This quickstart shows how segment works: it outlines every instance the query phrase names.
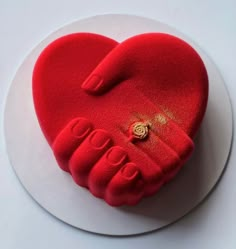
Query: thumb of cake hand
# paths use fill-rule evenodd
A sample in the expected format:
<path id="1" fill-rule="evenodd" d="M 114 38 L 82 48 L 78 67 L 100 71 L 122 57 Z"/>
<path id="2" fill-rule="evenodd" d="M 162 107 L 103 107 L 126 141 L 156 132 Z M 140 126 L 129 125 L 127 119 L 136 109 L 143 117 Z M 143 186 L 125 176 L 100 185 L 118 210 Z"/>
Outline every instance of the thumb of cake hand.
<path id="1" fill-rule="evenodd" d="M 120 54 L 119 45 L 109 53 L 97 66 L 82 84 L 81 88 L 87 92 L 87 93 L 97 95 L 102 94 L 109 90 L 122 81 L 127 78 L 128 70 L 127 72 L 128 66 L 127 68 L 128 60 L 124 57 L 127 57 L 121 52 Z"/>

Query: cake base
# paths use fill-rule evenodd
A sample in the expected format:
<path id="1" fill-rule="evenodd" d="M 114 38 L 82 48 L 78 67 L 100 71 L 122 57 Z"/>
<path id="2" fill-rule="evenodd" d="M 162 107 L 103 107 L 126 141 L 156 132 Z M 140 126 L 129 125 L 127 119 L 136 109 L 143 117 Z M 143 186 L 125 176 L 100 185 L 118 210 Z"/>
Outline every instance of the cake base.
<path id="1" fill-rule="evenodd" d="M 6 143 L 10 161 L 18 177 L 25 188 L 38 203 L 50 213 L 66 223 L 81 229 L 96 233 L 110 235 L 130 235 L 143 233 L 158 229 L 172 223 L 187 214 L 202 201 L 213 188 L 219 179 L 225 167 L 230 150 L 233 130 L 232 110 L 229 99 L 223 80 L 215 66 L 201 49 L 185 36 L 169 26 L 156 21 L 140 17 L 125 15 L 103 15 L 81 20 L 66 26 L 52 34 L 44 40 L 31 52 L 17 71 L 8 95 L 5 112 L 5 131 Z M 209 79 L 209 101 L 205 117 L 196 139 L 196 146 L 194 154 L 178 175 L 172 182 L 165 186 L 154 196 L 143 200 L 137 206 L 116 208 L 108 206 L 103 200 L 93 197 L 88 190 L 78 187 L 67 173 L 61 171 L 57 165 L 51 150 L 46 141 L 39 127 L 32 100 L 31 85 L 32 70 L 37 57 L 45 46 L 58 37 L 75 32 L 89 32 L 98 33 L 120 41 L 139 33 L 150 32 L 163 32 L 178 36 L 193 46 L 201 56 L 207 68 Z"/>

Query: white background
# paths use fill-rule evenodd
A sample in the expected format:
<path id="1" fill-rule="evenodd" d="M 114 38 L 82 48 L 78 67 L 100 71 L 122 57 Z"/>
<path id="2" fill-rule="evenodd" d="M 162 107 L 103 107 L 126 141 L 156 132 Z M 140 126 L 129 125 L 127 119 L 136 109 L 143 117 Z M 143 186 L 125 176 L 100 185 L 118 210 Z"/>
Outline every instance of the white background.
<path id="1" fill-rule="evenodd" d="M 235 185 L 236 169 L 235 164 L 236 160 L 235 149 L 233 144 L 232 153 L 226 171 L 221 181 L 214 191 L 204 203 L 193 212 L 175 224 L 160 231 L 141 236 L 122 238 L 117 238 L 94 235 L 76 229 L 62 223 L 47 213 L 34 202 L 20 185 L 8 161 L 3 139 L 3 113 L 6 94 L 16 70 L 30 50 L 49 34 L 56 29 L 74 20 L 98 14 L 115 13 L 134 14 L 156 19 L 177 28 L 198 43 L 214 61 L 220 70 L 229 90 L 234 110 L 236 106 L 236 94 L 235 90 L 236 76 L 236 0 L 220 0 L 185 0 L 172 1 L 144 0 L 121 0 L 117 1 L 113 0 L 62 1 L 56 0 L 50 1 L 18 1 L 0 0 L 0 133 L 0 248 L 8 249 L 49 248 L 131 248 L 161 248 L 222 249 L 236 249 L 236 189 Z"/>

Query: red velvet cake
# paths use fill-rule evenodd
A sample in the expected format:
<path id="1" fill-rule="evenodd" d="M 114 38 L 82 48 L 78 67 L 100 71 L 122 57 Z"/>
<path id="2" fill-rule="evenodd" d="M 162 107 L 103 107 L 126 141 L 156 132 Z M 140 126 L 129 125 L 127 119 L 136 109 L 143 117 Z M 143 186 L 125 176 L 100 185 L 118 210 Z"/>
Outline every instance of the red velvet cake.
<path id="1" fill-rule="evenodd" d="M 208 79 L 206 70 L 200 57 L 192 47 L 179 38 L 164 33 L 150 33 L 137 35 L 126 40 L 121 43 L 100 35 L 88 33 L 76 33 L 59 38 L 47 46 L 40 55 L 36 63 L 33 74 L 33 95 L 36 113 L 42 130 L 54 154 L 59 166 L 71 175 L 77 185 L 88 188 L 93 195 L 103 199 L 112 206 L 133 205 L 137 203 L 144 197 L 155 194 L 161 186 L 170 181 L 182 167 L 193 151 L 194 146 L 193 139 L 202 121 L 206 108 L 208 96 Z"/>

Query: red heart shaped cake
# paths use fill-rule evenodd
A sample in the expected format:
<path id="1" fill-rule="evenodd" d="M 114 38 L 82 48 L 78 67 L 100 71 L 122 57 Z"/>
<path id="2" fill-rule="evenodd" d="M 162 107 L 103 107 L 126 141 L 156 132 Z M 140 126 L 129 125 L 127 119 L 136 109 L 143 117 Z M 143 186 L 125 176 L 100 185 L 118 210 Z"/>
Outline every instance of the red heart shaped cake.
<path id="1" fill-rule="evenodd" d="M 208 96 L 208 79 L 206 70 L 200 57 L 192 47 L 179 38 L 164 33 L 152 33 L 137 35 L 119 43 L 111 39 L 100 35 L 87 33 L 76 33 L 59 38 L 47 46 L 37 60 L 33 74 L 33 95 L 36 113 L 43 132 L 52 149 L 59 166 L 65 171 L 69 173 L 78 185 L 88 188 L 93 195 L 103 199 L 112 206 L 127 205 L 133 205 L 139 202 L 142 197 L 153 195 L 159 190 L 161 186 L 171 180 L 182 167 L 191 154 L 194 145 L 192 140 L 202 121 L 206 108 Z"/>

